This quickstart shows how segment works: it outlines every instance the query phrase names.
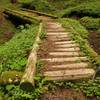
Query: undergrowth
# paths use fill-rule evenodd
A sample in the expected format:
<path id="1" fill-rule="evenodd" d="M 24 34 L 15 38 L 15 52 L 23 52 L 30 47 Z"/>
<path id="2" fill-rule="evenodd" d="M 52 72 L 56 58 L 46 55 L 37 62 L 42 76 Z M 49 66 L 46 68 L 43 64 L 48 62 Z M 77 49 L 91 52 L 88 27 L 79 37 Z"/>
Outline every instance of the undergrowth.
<path id="1" fill-rule="evenodd" d="M 37 34 L 38 26 L 31 25 L 33 26 L 26 25 L 25 27 L 21 25 L 20 27 L 19 25 L 19 30 L 12 39 L 4 44 L 5 45 L 0 46 L 0 72 L 4 71 L 5 70 L 22 70 L 26 64 L 28 55 L 30 50 L 32 49 L 32 44 L 34 43 L 36 32 Z"/>
<path id="2" fill-rule="evenodd" d="M 88 29 L 99 29 L 100 27 L 100 18 L 96 18 L 88 17 L 84 17 L 80 19 L 80 23 L 85 27 Z"/>
<path id="3" fill-rule="evenodd" d="M 98 0 L 88 0 L 86 1 L 84 0 L 84 2 L 79 4 L 72 7 L 67 8 L 63 10 L 61 15 L 59 16 L 63 17 L 73 15 L 86 16 L 86 15 L 89 16 L 97 17 L 98 16 L 99 18 L 100 14 L 100 8 L 99 4 L 100 6 L 100 1 Z"/>

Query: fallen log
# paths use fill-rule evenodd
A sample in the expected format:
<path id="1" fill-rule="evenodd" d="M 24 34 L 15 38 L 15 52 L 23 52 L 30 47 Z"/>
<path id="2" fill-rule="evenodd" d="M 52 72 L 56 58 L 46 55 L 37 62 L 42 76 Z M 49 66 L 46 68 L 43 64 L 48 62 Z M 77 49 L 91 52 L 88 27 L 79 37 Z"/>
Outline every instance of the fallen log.
<path id="1" fill-rule="evenodd" d="M 20 87 L 25 90 L 32 90 L 34 88 L 35 84 L 34 80 L 36 69 L 37 57 L 37 53 L 39 46 L 40 39 L 40 35 L 42 28 L 42 23 L 40 23 L 39 30 L 39 32 L 37 34 L 36 39 L 33 45 L 33 48 L 29 56 L 25 71 L 20 83 Z"/>
<path id="2" fill-rule="evenodd" d="M 55 19 L 58 18 L 58 17 L 52 14 L 49 14 L 42 12 L 34 10 L 27 9 L 23 8 L 21 8 L 21 10 L 29 12 L 38 14 L 38 15 L 50 17 Z"/>
<path id="3" fill-rule="evenodd" d="M 35 24 L 39 24 L 41 21 L 41 20 L 34 16 L 26 15 L 28 14 L 24 13 L 20 10 L 14 10 L 6 8 L 4 11 L 4 13 L 8 15 L 9 16 L 14 16 L 11 18 L 15 17 L 25 21 L 29 23 Z"/>
<path id="4" fill-rule="evenodd" d="M 6 72 L 2 72 L 2 74 L 0 76 L 0 85 L 13 84 L 19 84 L 22 76 L 23 74 L 23 72 L 17 71 L 4 71 Z"/>

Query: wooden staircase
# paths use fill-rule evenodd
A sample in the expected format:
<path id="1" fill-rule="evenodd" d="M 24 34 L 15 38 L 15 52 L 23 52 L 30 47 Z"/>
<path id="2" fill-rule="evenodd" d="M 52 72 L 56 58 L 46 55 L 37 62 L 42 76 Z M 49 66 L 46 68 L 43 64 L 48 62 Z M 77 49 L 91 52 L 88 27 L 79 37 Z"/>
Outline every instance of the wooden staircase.
<path id="1" fill-rule="evenodd" d="M 80 50 L 79 44 L 78 44 L 74 41 L 71 39 L 70 34 L 71 33 L 66 32 L 64 28 L 58 23 L 54 22 L 47 22 L 46 28 L 47 32 L 46 37 L 47 37 L 46 41 L 48 42 L 48 38 L 51 42 L 52 41 L 53 46 L 52 48 L 54 49 L 50 49 L 47 55 L 48 56 L 40 59 L 45 63 L 47 63 L 46 67 L 48 67 L 48 70 L 47 70 L 43 72 L 43 76 L 47 77 L 48 80 L 72 80 L 83 79 L 92 78 L 95 72 L 92 67 L 92 65 L 89 61 L 88 59 Z M 49 44 L 50 46 L 50 43 Z"/>

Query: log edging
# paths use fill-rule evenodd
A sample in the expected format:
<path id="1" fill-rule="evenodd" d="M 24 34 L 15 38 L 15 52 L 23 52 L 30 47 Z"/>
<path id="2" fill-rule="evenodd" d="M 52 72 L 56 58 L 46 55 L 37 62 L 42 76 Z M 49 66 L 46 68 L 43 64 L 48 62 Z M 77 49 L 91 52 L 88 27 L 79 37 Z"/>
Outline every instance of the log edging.
<path id="1" fill-rule="evenodd" d="M 37 56 L 37 52 L 39 48 L 40 38 L 40 34 L 42 30 L 42 23 L 40 23 L 39 30 L 37 34 L 36 39 L 33 45 L 33 49 L 32 49 L 30 54 L 28 60 L 25 71 L 23 75 L 20 83 L 20 87 L 23 89 L 27 90 L 31 90 L 33 87 L 34 89 L 35 83 L 34 79 L 36 71 Z"/>

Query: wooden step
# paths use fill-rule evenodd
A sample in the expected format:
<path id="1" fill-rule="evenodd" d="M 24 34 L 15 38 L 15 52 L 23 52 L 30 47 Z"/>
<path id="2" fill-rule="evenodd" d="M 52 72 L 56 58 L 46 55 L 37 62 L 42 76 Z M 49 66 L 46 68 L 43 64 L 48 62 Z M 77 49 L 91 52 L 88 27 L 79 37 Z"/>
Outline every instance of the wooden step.
<path id="1" fill-rule="evenodd" d="M 71 41 L 71 38 L 67 37 L 69 38 L 62 38 L 56 39 L 48 38 L 52 40 L 51 41 L 55 42 L 62 41 Z"/>
<path id="2" fill-rule="evenodd" d="M 64 32 L 47 32 L 47 35 L 66 35 L 70 33 Z"/>
<path id="3" fill-rule="evenodd" d="M 53 71 L 48 71 L 44 72 L 43 76 L 47 77 L 47 80 L 70 80 L 83 79 L 89 78 L 93 77 L 93 76 L 95 72 L 93 69 L 88 68 L 86 69 L 81 69 L 67 70 Z"/>
<path id="4" fill-rule="evenodd" d="M 58 40 L 62 41 L 60 40 L 66 41 L 64 40 L 68 41 L 72 39 L 69 37 L 58 38 L 56 37 L 48 37 L 51 39 L 55 41 L 60 41 Z"/>
<path id="5" fill-rule="evenodd" d="M 57 38 L 67 38 L 71 36 L 67 35 L 58 35 L 54 36 L 56 35 L 52 35 L 48 37 Z"/>
<path id="6" fill-rule="evenodd" d="M 89 60 L 85 57 L 69 57 L 65 58 L 52 58 L 42 59 L 40 60 L 51 62 L 72 62 L 83 61 L 87 61 Z"/>
<path id="7" fill-rule="evenodd" d="M 60 51 L 64 52 L 62 51 L 67 52 L 71 52 L 80 51 L 80 48 L 78 47 L 75 48 L 71 47 L 69 48 L 55 48 L 54 51 Z"/>
<path id="8" fill-rule="evenodd" d="M 53 43 L 58 45 L 59 43 L 60 45 L 63 44 L 72 44 L 76 42 L 74 41 L 61 41 L 59 42 L 55 42 Z"/>
<path id="9" fill-rule="evenodd" d="M 50 52 L 49 55 L 54 56 L 81 56 L 83 54 L 79 52 Z"/>
<path id="10" fill-rule="evenodd" d="M 87 67 L 92 66 L 88 63 L 82 62 L 78 63 L 74 63 L 66 64 L 54 65 L 50 66 L 53 68 L 62 69 L 62 68 L 71 69 L 78 69 L 82 68 L 80 69 L 85 68 L 89 68 Z"/>
<path id="11" fill-rule="evenodd" d="M 58 47 L 62 47 L 60 48 L 66 47 L 64 48 L 68 47 L 66 48 L 75 47 L 79 47 L 79 44 L 75 43 L 76 44 L 66 44 L 60 45 L 62 44 L 56 45 L 54 46 Z"/>
<path id="12" fill-rule="evenodd" d="M 47 30 L 47 32 L 66 32 L 66 31 L 62 29 L 63 30 L 49 30 L 51 29 Z"/>
<path id="13" fill-rule="evenodd" d="M 63 29 L 64 31 L 64 28 L 59 26 L 50 26 L 45 28 L 47 29 L 45 30 L 53 29 L 51 30 L 56 30 L 54 29 L 59 30 L 59 29 L 62 30 Z"/>

